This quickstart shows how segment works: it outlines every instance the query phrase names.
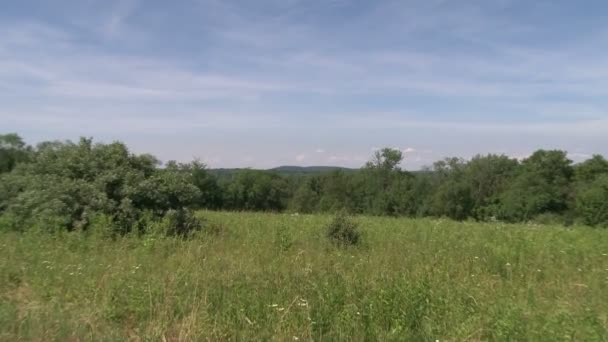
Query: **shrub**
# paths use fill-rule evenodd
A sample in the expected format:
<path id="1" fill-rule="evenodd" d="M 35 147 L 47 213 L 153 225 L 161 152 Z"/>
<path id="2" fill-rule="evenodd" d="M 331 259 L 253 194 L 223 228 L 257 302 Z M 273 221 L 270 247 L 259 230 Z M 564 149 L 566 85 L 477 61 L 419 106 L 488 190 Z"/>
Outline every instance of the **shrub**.
<path id="1" fill-rule="evenodd" d="M 275 237 L 275 243 L 279 248 L 282 251 L 287 251 L 292 247 L 294 242 L 289 230 L 287 226 L 283 225 L 277 229 Z"/>
<path id="2" fill-rule="evenodd" d="M 581 189 L 577 195 L 576 202 L 576 209 L 578 214 L 586 225 L 608 227 L 608 176 L 603 176 L 598 178 L 586 188 Z"/>
<path id="3" fill-rule="evenodd" d="M 354 222 L 347 216 L 345 212 L 341 211 L 334 218 L 330 224 L 326 227 L 327 233 L 327 237 L 335 244 L 341 246 L 358 245 L 361 240 L 361 235 L 358 229 L 358 225 Z"/>
<path id="4" fill-rule="evenodd" d="M 203 222 L 195 216 L 193 212 L 189 210 L 185 209 L 171 209 L 166 213 L 164 218 L 167 223 L 167 229 L 166 234 L 172 236 L 179 236 L 186 237 L 191 235 L 197 232 L 202 230 L 203 226 Z"/>
<path id="5" fill-rule="evenodd" d="M 90 228 L 94 218 L 101 215 L 107 218 L 108 231 L 112 234 L 144 233 L 157 223 L 162 223 L 167 234 L 184 236 L 201 229 L 202 224 L 189 209 L 199 198 L 200 190 L 193 184 L 189 173 L 178 170 L 162 170 L 157 168 L 158 163 L 152 156 L 131 154 L 123 143 L 93 144 L 90 139 L 81 139 L 79 143 L 52 143 L 42 144 L 33 152 L 29 162 L 20 164 L 9 173 L 2 176 L 0 187 L 0 215 L 8 215 L 11 219 L 2 220 L 3 229 L 22 230 L 37 227 L 46 230 L 86 231 Z"/>

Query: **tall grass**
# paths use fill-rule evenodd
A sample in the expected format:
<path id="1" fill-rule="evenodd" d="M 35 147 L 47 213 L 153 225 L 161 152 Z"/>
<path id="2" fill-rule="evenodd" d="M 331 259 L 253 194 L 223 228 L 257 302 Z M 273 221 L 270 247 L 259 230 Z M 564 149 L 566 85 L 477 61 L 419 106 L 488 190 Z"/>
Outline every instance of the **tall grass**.
<path id="1" fill-rule="evenodd" d="M 189 240 L 151 236 L 107 239 L 94 232 L 50 235 L 42 233 L 0 233 L 0 340 L 126 340 L 322 340 L 415 340 L 541 340 L 608 340 L 608 231 L 577 227 L 570 229 L 546 226 L 463 223 L 441 220 L 420 220 L 355 217 L 362 233 L 362 245 L 355 247 L 336 247 L 326 238 L 325 226 L 333 219 L 328 216 L 203 212 L 214 228 Z"/>

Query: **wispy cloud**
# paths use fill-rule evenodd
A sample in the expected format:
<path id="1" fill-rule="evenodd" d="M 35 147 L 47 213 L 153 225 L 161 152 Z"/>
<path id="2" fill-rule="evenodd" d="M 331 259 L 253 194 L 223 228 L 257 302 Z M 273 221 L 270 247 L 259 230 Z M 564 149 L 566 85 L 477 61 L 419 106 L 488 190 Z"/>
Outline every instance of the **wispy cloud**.
<path id="1" fill-rule="evenodd" d="M 109 38 L 113 38 L 119 36 L 124 28 L 127 20 L 132 13 L 136 10 L 139 5 L 140 0 L 119 0 L 111 7 L 111 11 L 105 22 L 101 27 L 102 28 L 101 32 L 105 37 Z"/>
<path id="2" fill-rule="evenodd" d="M 0 24 L 0 118 L 7 129 L 32 132 L 32 139 L 49 135 L 90 132 L 137 142 L 151 134 L 184 135 L 184 156 L 196 155 L 201 145 L 226 146 L 221 163 L 239 163 L 246 153 L 256 165 L 274 162 L 294 162 L 294 151 L 308 151 L 301 163 L 338 163 L 354 166 L 366 161 L 370 146 L 417 146 L 404 149 L 407 167 L 417 167 L 429 159 L 449 154 L 471 155 L 477 149 L 495 150 L 510 145 L 510 153 L 523 155 L 536 147 L 550 146 L 569 149 L 578 154 L 607 153 L 608 109 L 608 62 L 601 47 L 608 43 L 608 26 L 600 14 L 608 8 L 546 2 L 535 4 L 514 0 L 494 2 L 402 1 L 355 2 L 347 1 L 265 1 L 255 2 L 196 0 L 173 3 L 124 0 L 69 3 L 61 0 L 50 5 L 40 4 L 38 11 L 7 11 Z M 481 146 L 474 138 L 488 141 Z M 163 154 L 171 152 L 154 145 Z"/>

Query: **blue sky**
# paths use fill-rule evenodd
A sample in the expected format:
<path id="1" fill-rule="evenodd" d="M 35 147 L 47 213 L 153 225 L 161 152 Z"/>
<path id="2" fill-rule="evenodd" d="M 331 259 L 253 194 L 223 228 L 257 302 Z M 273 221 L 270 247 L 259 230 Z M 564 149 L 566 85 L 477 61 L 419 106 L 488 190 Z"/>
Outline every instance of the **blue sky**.
<path id="1" fill-rule="evenodd" d="M 469 157 L 477 153 L 501 153 L 522 158 L 539 148 L 567 149 L 572 160 L 582 160 L 594 153 L 608 155 L 608 1 L 439 1 L 283 0 L 253 1 L 189 0 L 177 1 L 115 0 L 72 0 L 36 1 L 20 0 L 0 3 L 0 132 L 18 131 L 28 142 L 93 136 L 100 141 L 124 140 L 135 152 L 151 152 L 163 160 L 200 158 L 212 167 L 269 167 L 281 165 L 362 165 L 377 147 L 390 146 L 405 151 L 405 168 L 415 169 L 447 156 Z"/>

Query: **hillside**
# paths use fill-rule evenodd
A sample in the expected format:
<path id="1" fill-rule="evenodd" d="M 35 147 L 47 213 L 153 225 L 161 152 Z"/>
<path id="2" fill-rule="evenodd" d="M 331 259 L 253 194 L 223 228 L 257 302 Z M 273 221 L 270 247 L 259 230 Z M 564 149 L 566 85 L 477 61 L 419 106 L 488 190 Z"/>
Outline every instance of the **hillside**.
<path id="1" fill-rule="evenodd" d="M 333 171 L 340 170 L 347 172 L 352 172 L 358 169 L 340 167 L 336 166 L 309 166 L 305 167 L 299 166 L 280 166 L 274 168 L 263 170 L 266 171 L 272 171 L 282 175 L 311 175 L 324 173 Z M 216 169 L 210 169 L 210 172 L 219 176 L 226 175 L 230 175 L 236 173 L 243 168 L 218 168 Z"/>

